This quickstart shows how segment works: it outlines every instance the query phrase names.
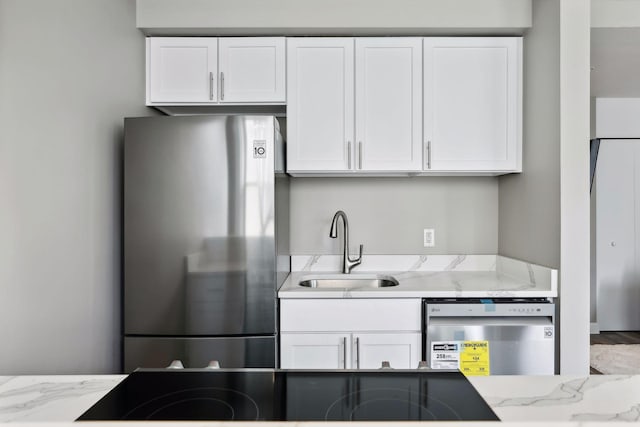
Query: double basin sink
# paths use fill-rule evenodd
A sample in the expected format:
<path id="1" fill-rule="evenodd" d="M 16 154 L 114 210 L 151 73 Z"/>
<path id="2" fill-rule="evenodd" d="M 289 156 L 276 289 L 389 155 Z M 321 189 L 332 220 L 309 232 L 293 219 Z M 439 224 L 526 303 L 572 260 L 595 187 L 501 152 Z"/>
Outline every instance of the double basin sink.
<path id="1" fill-rule="evenodd" d="M 347 289 L 362 289 L 383 288 L 397 286 L 398 282 L 394 277 L 386 275 L 368 274 L 337 274 L 333 275 L 328 275 L 306 276 L 299 282 L 299 286 L 310 288 Z"/>

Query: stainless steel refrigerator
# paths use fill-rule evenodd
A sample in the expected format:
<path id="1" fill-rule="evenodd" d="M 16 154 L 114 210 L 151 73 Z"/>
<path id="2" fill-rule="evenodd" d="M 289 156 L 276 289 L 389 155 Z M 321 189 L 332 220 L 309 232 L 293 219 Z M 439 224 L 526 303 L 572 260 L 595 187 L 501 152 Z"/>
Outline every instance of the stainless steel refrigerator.
<path id="1" fill-rule="evenodd" d="M 124 169 L 124 280 L 123 308 L 124 334 L 124 371 L 129 372 L 139 367 L 167 367 L 172 360 L 180 359 L 187 368 L 204 367 L 212 360 L 218 360 L 223 367 L 275 367 L 277 356 L 277 290 L 291 270 L 288 243 L 288 180 L 284 173 L 282 140 L 277 119 L 269 116 L 198 116 L 176 117 L 125 118 Z"/>

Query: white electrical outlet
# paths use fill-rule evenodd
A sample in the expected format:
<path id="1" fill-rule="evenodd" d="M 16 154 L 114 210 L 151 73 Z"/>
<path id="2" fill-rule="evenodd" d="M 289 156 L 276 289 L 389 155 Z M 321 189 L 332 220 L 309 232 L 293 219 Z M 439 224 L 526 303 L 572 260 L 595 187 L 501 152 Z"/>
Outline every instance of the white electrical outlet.
<path id="1" fill-rule="evenodd" d="M 435 230 L 433 229 L 424 229 L 424 247 L 434 247 L 435 245 Z"/>

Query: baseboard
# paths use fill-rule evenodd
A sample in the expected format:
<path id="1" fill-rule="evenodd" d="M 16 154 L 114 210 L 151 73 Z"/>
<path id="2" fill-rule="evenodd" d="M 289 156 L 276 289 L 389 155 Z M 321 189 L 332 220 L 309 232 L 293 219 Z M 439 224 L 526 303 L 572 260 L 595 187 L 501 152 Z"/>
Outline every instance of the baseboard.
<path id="1" fill-rule="evenodd" d="M 600 333 L 599 326 L 597 322 L 593 322 L 591 323 L 590 324 L 590 334 L 598 334 Z"/>

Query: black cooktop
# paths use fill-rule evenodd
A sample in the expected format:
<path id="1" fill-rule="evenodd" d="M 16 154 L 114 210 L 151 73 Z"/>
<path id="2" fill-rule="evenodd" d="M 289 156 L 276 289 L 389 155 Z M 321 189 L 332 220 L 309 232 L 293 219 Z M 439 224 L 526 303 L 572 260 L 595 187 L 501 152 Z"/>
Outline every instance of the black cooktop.
<path id="1" fill-rule="evenodd" d="M 95 420 L 187 420 L 327 421 L 490 420 L 500 420 L 464 376 L 458 372 L 405 371 L 395 370 L 359 371 L 293 371 L 252 369 L 248 370 L 217 370 L 135 371 L 78 419 L 84 421 Z"/>

